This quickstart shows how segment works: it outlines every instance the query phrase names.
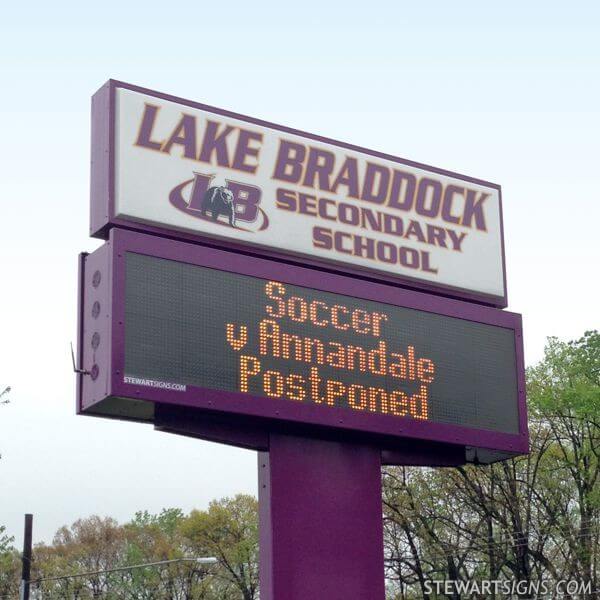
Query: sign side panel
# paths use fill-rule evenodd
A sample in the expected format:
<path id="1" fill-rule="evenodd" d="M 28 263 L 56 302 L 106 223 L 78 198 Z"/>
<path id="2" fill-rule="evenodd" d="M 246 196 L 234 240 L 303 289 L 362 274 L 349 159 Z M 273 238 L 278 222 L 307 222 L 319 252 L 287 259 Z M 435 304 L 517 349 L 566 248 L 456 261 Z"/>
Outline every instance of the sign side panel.
<path id="1" fill-rule="evenodd" d="M 529 438 L 526 395 L 526 375 L 525 370 L 524 347 L 522 316 L 515 314 L 515 350 L 517 377 L 519 408 L 519 428 L 524 452 L 529 452 Z"/>
<path id="2" fill-rule="evenodd" d="M 79 411 L 84 412 L 110 394 L 109 383 L 111 352 L 110 330 L 112 317 L 111 291 L 112 287 L 112 271 L 110 263 L 111 249 L 109 242 L 84 258 L 84 264 L 81 295 L 82 299 L 82 323 L 79 354 L 82 362 L 77 366 L 87 372 L 82 377 L 82 390 Z"/>
<path id="3" fill-rule="evenodd" d="M 102 237 L 105 229 L 111 220 L 111 205 L 113 193 L 112 178 L 112 144 L 113 86 L 108 82 L 92 96 L 91 113 L 91 163 L 90 186 L 90 236 Z"/>
<path id="4" fill-rule="evenodd" d="M 77 414 L 81 414 L 83 388 L 83 373 L 77 371 L 82 371 L 83 357 L 84 301 L 84 282 L 85 264 L 88 253 L 79 253 L 78 262 L 78 293 L 77 307 L 78 311 L 77 318 L 77 353 L 74 362 L 74 367 L 76 375 L 76 410 Z"/>

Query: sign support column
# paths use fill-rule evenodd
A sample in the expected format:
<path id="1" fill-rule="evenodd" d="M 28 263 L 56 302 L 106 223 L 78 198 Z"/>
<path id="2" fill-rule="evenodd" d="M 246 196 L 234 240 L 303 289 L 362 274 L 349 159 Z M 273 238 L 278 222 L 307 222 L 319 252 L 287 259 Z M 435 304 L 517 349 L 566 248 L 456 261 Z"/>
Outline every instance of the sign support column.
<path id="1" fill-rule="evenodd" d="M 381 451 L 373 447 L 277 434 L 270 434 L 269 452 L 259 452 L 260 568 L 261 599 L 267 600 L 381 600 L 385 598 L 383 547 L 383 526 L 381 496 Z"/>

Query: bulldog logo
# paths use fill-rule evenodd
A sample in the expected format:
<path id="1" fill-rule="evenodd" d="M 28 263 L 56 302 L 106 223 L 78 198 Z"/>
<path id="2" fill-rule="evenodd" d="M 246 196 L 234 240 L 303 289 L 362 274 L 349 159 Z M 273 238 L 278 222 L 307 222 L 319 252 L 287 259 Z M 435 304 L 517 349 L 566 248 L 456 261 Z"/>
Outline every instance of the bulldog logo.
<path id="1" fill-rule="evenodd" d="M 206 217 L 207 211 L 211 212 L 213 221 L 217 221 L 220 214 L 225 214 L 228 218 L 230 226 L 235 227 L 235 206 L 233 192 L 225 186 L 215 186 L 209 188 L 204 195 L 202 203 L 201 214 Z"/>
<path id="2" fill-rule="evenodd" d="M 212 222 L 217 225 L 226 226 L 250 232 L 256 232 L 266 230 L 269 224 L 268 215 L 260 208 L 261 188 L 231 180 L 225 180 L 225 185 L 211 185 L 215 176 L 195 172 L 193 178 L 185 181 L 173 188 L 169 195 L 169 202 L 176 208 L 193 217 Z"/>

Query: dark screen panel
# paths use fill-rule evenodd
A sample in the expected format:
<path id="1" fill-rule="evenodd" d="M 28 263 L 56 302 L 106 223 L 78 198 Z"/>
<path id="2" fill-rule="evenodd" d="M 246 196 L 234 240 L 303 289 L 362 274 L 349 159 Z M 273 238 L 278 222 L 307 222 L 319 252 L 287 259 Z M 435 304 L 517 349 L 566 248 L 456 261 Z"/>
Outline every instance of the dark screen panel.
<path id="1" fill-rule="evenodd" d="M 125 381 L 182 390 L 188 385 L 269 397 L 282 402 L 312 403 L 327 411 L 331 407 L 387 415 L 390 419 L 409 418 L 509 433 L 519 433 L 514 330 L 282 283 L 129 252 L 126 259 Z"/>

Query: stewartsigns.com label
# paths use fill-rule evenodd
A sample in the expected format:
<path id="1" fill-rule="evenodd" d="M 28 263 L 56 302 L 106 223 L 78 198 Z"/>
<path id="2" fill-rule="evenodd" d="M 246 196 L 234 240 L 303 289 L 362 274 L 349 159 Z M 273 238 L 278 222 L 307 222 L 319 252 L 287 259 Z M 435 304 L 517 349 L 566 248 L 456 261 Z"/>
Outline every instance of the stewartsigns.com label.
<path id="1" fill-rule="evenodd" d="M 366 153 L 155 97 L 117 87 L 115 114 L 115 216 L 170 228 L 203 234 L 373 270 L 435 285 L 502 298 L 504 289 L 499 188 Z"/>

